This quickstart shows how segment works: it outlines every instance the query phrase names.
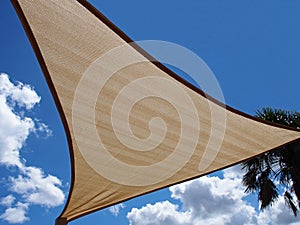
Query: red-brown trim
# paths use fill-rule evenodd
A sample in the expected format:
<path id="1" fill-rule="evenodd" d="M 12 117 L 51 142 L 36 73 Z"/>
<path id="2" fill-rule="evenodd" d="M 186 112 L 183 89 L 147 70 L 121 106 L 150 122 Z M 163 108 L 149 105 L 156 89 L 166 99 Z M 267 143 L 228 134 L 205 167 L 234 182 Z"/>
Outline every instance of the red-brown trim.
<path id="1" fill-rule="evenodd" d="M 104 207 L 100 207 L 84 213 L 69 220 L 61 217 L 67 208 L 72 194 L 75 178 L 75 171 L 73 147 L 69 128 L 60 102 L 47 67 L 37 43 L 35 39 L 34 35 L 18 2 L 18 0 L 11 0 L 12 3 L 18 15 L 33 48 L 36 56 L 39 62 L 53 97 L 61 118 L 66 133 L 69 149 L 71 161 L 71 167 L 72 173 L 70 190 L 67 202 L 61 214 L 57 219 L 57 222 L 62 222 L 67 223 L 78 218 L 118 203 L 138 197 L 174 185 L 184 182 L 189 181 L 216 171 L 230 167 L 248 160 L 242 160 L 238 162 L 210 172 L 184 180 L 140 194 Z M 76 0 L 84 7 L 101 21 L 105 24 L 125 41 L 132 44 L 137 51 L 138 51 L 156 66 L 178 81 L 202 96 L 234 113 L 255 121 L 276 127 L 300 132 L 297 129 L 263 120 L 235 109 L 217 100 L 204 92 L 197 87 L 185 80 L 155 59 L 139 46 L 129 37 L 100 12 L 95 7 L 85 0 Z M 300 140 L 300 138 L 277 147 L 278 148 L 283 146 Z M 256 157 L 256 155 L 250 158 Z M 268 151 L 274 150 L 272 149 Z"/>
<path id="2" fill-rule="evenodd" d="M 54 100 L 56 106 L 60 116 L 66 135 L 69 148 L 69 151 L 72 171 L 71 178 L 71 183 L 70 187 L 69 196 L 71 196 L 74 184 L 75 176 L 74 159 L 73 148 L 71 136 L 67 121 L 61 104 L 54 85 L 41 52 L 38 45 L 33 33 L 27 20 L 18 2 L 18 0 L 11 0 L 11 2 L 22 24 L 28 38 L 32 47 L 37 58 L 41 68 Z M 63 211 L 66 209 L 68 204 L 69 204 L 70 198 L 68 198 L 67 202 Z M 58 221 L 67 221 L 64 219 L 60 220 Z"/>
<path id="3" fill-rule="evenodd" d="M 253 120 L 269 125 L 286 129 L 300 131 L 296 129 L 288 126 L 287 126 L 270 122 L 250 115 L 233 108 L 221 102 L 203 91 L 189 82 L 187 81 L 171 70 L 157 60 L 137 44 L 126 34 L 114 24 L 91 4 L 85 0 L 76 0 L 80 3 L 93 14 L 101 21 L 105 24 L 125 41 L 130 44 L 139 52 L 155 65 L 160 69 L 178 81 L 196 92 L 206 98 L 220 106 L 234 113 Z"/>

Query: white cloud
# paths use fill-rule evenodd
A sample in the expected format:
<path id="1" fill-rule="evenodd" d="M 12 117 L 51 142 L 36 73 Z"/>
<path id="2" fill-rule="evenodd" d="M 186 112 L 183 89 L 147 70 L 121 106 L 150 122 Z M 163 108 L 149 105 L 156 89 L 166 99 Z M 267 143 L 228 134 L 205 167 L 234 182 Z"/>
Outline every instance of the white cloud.
<path id="1" fill-rule="evenodd" d="M 52 136 L 52 131 L 53 130 L 49 129 L 48 125 L 46 125 L 46 124 L 42 122 L 37 119 L 35 119 L 35 125 L 34 132 L 37 137 L 43 137 L 47 138 L 51 136 Z"/>
<path id="2" fill-rule="evenodd" d="M 23 163 L 21 162 L 20 155 L 20 150 L 24 144 L 30 133 L 34 128 L 34 123 L 32 119 L 27 117 L 22 118 L 18 115 L 15 114 L 7 103 L 5 95 L 0 95 L 0 163 L 9 166 L 17 166 L 21 168 Z"/>
<path id="3" fill-rule="evenodd" d="M 232 179 L 242 179 L 242 177 L 244 173 L 242 169 L 242 167 L 239 163 L 238 165 L 233 166 L 223 170 L 224 176 L 225 178 Z"/>
<path id="4" fill-rule="evenodd" d="M 271 224 L 284 225 L 300 225 L 299 218 L 294 218 L 289 211 L 284 205 L 283 197 L 281 196 L 280 200 L 273 208 L 261 212 L 257 212 L 254 206 L 243 200 L 246 195 L 244 192 L 244 188 L 241 183 L 242 173 L 239 166 L 223 170 L 223 178 L 216 176 L 205 176 L 195 180 L 170 187 L 171 198 L 180 202 L 181 207 L 168 201 L 158 202 L 152 205 L 148 204 L 140 209 L 134 208 L 126 215 L 131 225 L 161 225 L 165 224 L 180 225 L 200 225 L 204 224 L 209 225 L 228 225 L 232 224 L 239 225 L 245 224 L 258 225 L 267 225 Z"/>
<path id="5" fill-rule="evenodd" d="M 15 197 L 13 195 L 9 195 L 5 197 L 4 197 L 0 200 L 0 204 L 7 207 L 11 207 L 15 200 Z"/>
<path id="6" fill-rule="evenodd" d="M 8 100 L 8 102 L 14 106 L 16 104 L 20 107 L 25 107 L 28 111 L 28 109 L 32 109 L 35 105 L 35 104 L 39 103 L 41 98 L 34 90 L 30 85 L 24 84 L 18 81 L 16 85 L 11 82 L 7 74 L 0 74 L 0 95 L 1 95 L 5 96 Z"/>
<path id="7" fill-rule="evenodd" d="M 121 209 L 125 208 L 125 204 L 121 203 L 110 207 L 109 206 L 109 210 L 114 216 L 118 216 L 119 213 Z"/>
<path id="8" fill-rule="evenodd" d="M 8 75 L 4 74 L 0 74 L 0 164 L 3 164 L 7 166 L 15 166 L 22 168 L 24 163 L 24 159 L 20 158 L 20 151 L 22 147 L 31 133 L 35 133 L 37 137 L 41 135 L 47 137 L 51 136 L 52 132 L 46 124 L 37 119 L 24 116 L 24 111 L 19 110 L 23 108 L 30 111 L 34 106 L 40 102 L 40 98 L 31 86 L 19 82 L 15 84 L 10 81 Z"/>
<path id="9" fill-rule="evenodd" d="M 129 218 L 130 224 L 131 225 L 151 225 L 158 224 L 187 225 L 191 225 L 192 217 L 191 212 L 187 211 L 183 212 L 178 210 L 178 206 L 169 202 L 170 201 L 165 201 L 161 202 L 158 202 L 153 205 L 149 204 L 148 204 L 140 209 L 134 208 L 127 215 L 128 220 Z"/>
<path id="10" fill-rule="evenodd" d="M 283 196 L 279 196 L 278 202 L 276 202 L 272 208 L 269 208 L 260 213 L 258 217 L 258 224 L 267 224 L 272 222 L 273 224 L 280 225 L 288 225 L 286 224 L 293 225 L 300 225 L 300 219 L 298 215 L 298 217 L 294 217 L 291 212 L 289 208 L 285 205 L 284 198 Z"/>
<path id="11" fill-rule="evenodd" d="M 16 178 L 11 178 L 12 185 L 11 188 L 12 191 L 22 195 L 25 200 L 30 203 L 44 206 L 49 207 L 54 207 L 58 206 L 62 204 L 64 200 L 64 193 L 58 188 L 62 185 L 60 180 L 56 177 L 51 175 L 45 176 L 40 168 L 32 167 L 27 167 L 25 173 L 27 175 L 20 175 Z"/>
<path id="12" fill-rule="evenodd" d="M 41 98 L 30 85 L 19 82 L 14 83 L 10 81 L 8 75 L 4 74 L 0 74 L 0 166 L 17 167 L 19 174 L 17 177 L 10 177 L 8 184 L 10 191 L 21 196 L 23 204 L 19 202 L 13 206 L 16 197 L 12 194 L 2 198 L 0 203 L 7 208 L 0 218 L 11 223 L 22 223 L 29 219 L 26 215 L 31 204 L 39 205 L 47 207 L 55 207 L 62 204 L 65 198 L 63 191 L 60 188 L 62 184 L 60 180 L 56 177 L 51 175 L 45 175 L 42 169 L 35 167 L 26 165 L 26 160 L 20 156 L 20 151 L 25 144 L 30 134 L 34 134 L 38 137 L 48 137 L 52 135 L 52 132 L 45 123 L 41 122 L 39 119 L 27 116 L 29 110 L 31 110 L 40 102 Z"/>
<path id="13" fill-rule="evenodd" d="M 17 203 L 16 207 L 11 207 L 7 208 L 3 214 L 1 216 L 0 214 L 0 218 L 10 223 L 15 224 L 20 223 L 24 223 L 24 222 L 29 220 L 29 219 L 26 215 L 28 211 L 28 204 L 20 203 L 21 202 Z"/>

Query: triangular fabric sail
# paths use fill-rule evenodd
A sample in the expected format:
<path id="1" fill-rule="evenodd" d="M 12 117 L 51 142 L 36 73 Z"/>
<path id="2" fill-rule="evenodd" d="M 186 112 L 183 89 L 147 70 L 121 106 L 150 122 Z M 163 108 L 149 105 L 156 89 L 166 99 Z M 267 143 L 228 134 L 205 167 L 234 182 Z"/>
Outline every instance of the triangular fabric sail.
<path id="1" fill-rule="evenodd" d="M 66 0 L 12 0 L 37 56 L 62 119 L 68 140 L 72 166 L 72 184 L 67 203 L 62 213 L 56 221 L 56 225 L 65 224 L 79 217 L 140 195 L 147 193 L 227 167 L 300 138 L 298 131 L 266 123 L 226 106 L 211 98 L 205 96 L 203 92 L 186 82 L 159 63 L 151 62 L 150 57 L 137 46 L 127 44 L 132 41 L 86 1 Z"/>

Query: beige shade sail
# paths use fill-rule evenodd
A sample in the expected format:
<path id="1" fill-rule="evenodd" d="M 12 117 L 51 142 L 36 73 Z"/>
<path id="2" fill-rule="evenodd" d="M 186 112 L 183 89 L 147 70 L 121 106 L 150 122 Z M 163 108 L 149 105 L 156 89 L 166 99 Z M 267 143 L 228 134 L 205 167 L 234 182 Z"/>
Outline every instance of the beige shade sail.
<path id="1" fill-rule="evenodd" d="M 227 167 L 300 138 L 298 131 L 266 123 L 226 106 L 210 97 L 206 96 L 202 91 L 188 83 L 153 59 L 135 44 L 129 44 L 131 40 L 85 0 L 11 0 L 26 31 L 42 68 L 63 122 L 68 141 L 72 165 L 72 184 L 66 205 L 56 224 L 66 224 L 70 221 L 87 214 L 138 196 Z"/>

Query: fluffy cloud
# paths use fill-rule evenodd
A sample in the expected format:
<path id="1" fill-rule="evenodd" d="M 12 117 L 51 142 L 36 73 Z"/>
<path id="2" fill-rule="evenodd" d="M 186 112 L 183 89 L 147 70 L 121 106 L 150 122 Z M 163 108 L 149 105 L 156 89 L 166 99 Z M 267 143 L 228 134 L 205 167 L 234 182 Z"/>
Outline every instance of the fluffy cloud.
<path id="1" fill-rule="evenodd" d="M 15 200 L 15 197 L 11 195 L 7 195 L 9 196 L 4 197 L 0 200 L 0 204 L 7 207 L 11 207 Z"/>
<path id="2" fill-rule="evenodd" d="M 293 225 L 300 224 L 299 218 L 295 218 L 289 214 L 289 210 L 285 207 L 283 197 L 281 197 L 279 202 L 272 209 L 261 212 L 257 212 L 254 207 L 244 200 L 245 195 L 244 188 L 241 184 L 241 178 L 242 174 L 239 166 L 224 170 L 223 176 L 207 176 L 191 181 L 170 187 L 171 199 L 176 200 L 181 204 L 175 204 L 168 201 L 158 202 L 152 205 L 148 204 L 140 209 L 134 208 L 126 215 L 132 225 L 158 225 L 162 224 L 183 225 L 198 225 L 202 224 L 211 225 L 226 225 L 233 224 L 237 225 L 252 224 L 266 225 L 271 224 L 288 224 Z"/>
<path id="3" fill-rule="evenodd" d="M 109 210 L 114 216 L 118 216 L 119 213 L 121 209 L 125 208 L 125 204 L 121 203 L 110 207 L 109 206 Z"/>
<path id="4" fill-rule="evenodd" d="M 57 187 L 62 185 L 60 180 L 56 177 L 51 175 L 45 176 L 40 168 L 32 167 L 27 167 L 25 173 L 27 175 L 20 175 L 16 178 L 10 178 L 12 184 L 11 189 L 12 191 L 22 195 L 23 199 L 24 199 L 29 203 L 41 205 L 47 207 L 54 207 L 58 206 L 62 204 L 64 200 L 64 193 Z"/>
<path id="5" fill-rule="evenodd" d="M 24 116 L 24 111 L 21 109 L 31 110 L 35 105 L 39 103 L 41 98 L 40 98 L 31 86 L 20 83 L 15 84 L 10 81 L 8 75 L 4 74 L 0 74 L 0 164 L 8 166 L 15 166 L 22 168 L 24 163 L 24 159 L 20 158 L 20 150 L 29 136 L 33 131 L 38 137 L 40 133 L 47 137 L 52 135 L 52 133 L 48 126 L 37 119 Z"/>
<path id="6" fill-rule="evenodd" d="M 191 225 L 192 217 L 192 212 L 188 211 L 180 211 L 178 205 L 173 204 L 168 201 L 164 201 L 162 202 L 158 202 L 153 205 L 149 204 L 148 204 L 140 209 L 134 208 L 128 213 L 127 217 L 130 221 L 130 225 L 142 225 L 140 224 L 147 225 L 161 224 L 184 225 Z"/>
<path id="7" fill-rule="evenodd" d="M 28 209 L 28 204 L 18 202 L 16 206 L 17 207 L 10 207 L 6 209 L 4 213 L 0 216 L 0 218 L 8 222 L 13 224 L 22 223 L 30 219 L 26 216 Z"/>
<path id="8" fill-rule="evenodd" d="M 17 82 L 17 84 L 12 83 L 9 79 L 9 78 L 7 74 L 0 74 L 0 93 L 1 95 L 6 97 L 7 101 L 10 105 L 15 106 L 16 104 L 20 107 L 24 107 L 28 110 L 34 108 L 35 104 L 39 103 L 41 98 L 33 89 L 30 85 L 24 84 L 20 82 Z"/>
<path id="9" fill-rule="evenodd" d="M 22 118 L 18 115 L 15 114 L 7 103 L 7 96 L 6 96 L 0 92 L 0 164 L 11 166 L 17 166 L 21 168 L 23 163 L 21 162 L 20 155 L 20 150 L 25 142 L 30 133 L 34 128 L 34 123 L 32 119 L 27 117 Z M 0 78 L 1 81 L 3 74 Z"/>
<path id="10" fill-rule="evenodd" d="M 300 225 L 300 218 L 298 217 L 295 218 L 291 213 L 290 208 L 289 210 L 285 204 L 283 196 L 280 196 L 278 202 L 270 209 L 268 209 L 260 213 L 258 217 L 258 224 L 268 224 L 270 223 L 278 225 Z"/>
<path id="11" fill-rule="evenodd" d="M 57 177 L 50 175 L 45 175 L 42 169 L 35 167 L 26 165 L 26 160 L 20 156 L 20 152 L 30 134 L 35 134 L 36 137 L 48 137 L 53 134 L 46 124 L 42 123 L 39 119 L 25 116 L 40 102 L 41 98 L 30 85 L 27 85 L 20 82 L 12 83 L 7 74 L 0 74 L 0 166 L 12 167 L 16 167 L 19 174 L 17 177 L 9 177 L 7 184 L 10 186 L 8 190 L 22 198 L 15 203 L 16 197 L 12 194 L 2 198 L 0 204 L 7 208 L 0 218 L 11 223 L 22 223 L 29 219 L 26 215 L 31 204 L 39 205 L 47 207 L 54 207 L 62 204 L 65 198 L 63 191 L 59 188 L 63 185 Z"/>

